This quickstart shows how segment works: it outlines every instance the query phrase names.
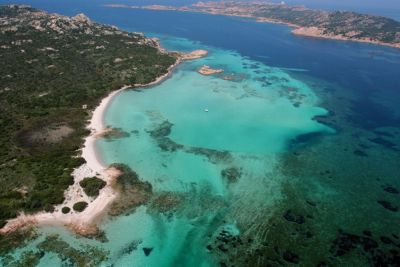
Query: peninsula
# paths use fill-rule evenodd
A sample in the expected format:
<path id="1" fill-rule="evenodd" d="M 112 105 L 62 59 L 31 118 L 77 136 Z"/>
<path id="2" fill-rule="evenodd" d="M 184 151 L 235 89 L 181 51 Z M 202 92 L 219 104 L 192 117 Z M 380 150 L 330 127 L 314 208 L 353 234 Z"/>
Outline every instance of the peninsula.
<path id="1" fill-rule="evenodd" d="M 189 53 L 169 52 L 162 48 L 158 39 L 145 37 L 142 33 L 129 33 L 114 27 L 93 22 L 84 14 L 68 17 L 55 14 L 49 14 L 27 6 L 0 6 L 0 58 L 2 62 L 0 80 L 0 125 L 3 130 L 0 134 L 0 180 L 2 184 L 0 191 L 0 252 L 7 241 L 1 234 L 12 233 L 24 226 L 49 224 L 66 226 L 81 235 L 92 235 L 98 233 L 95 220 L 104 215 L 111 205 L 121 196 L 117 189 L 118 179 L 129 170 L 116 166 L 108 166 L 98 159 L 95 147 L 95 141 L 116 131 L 103 124 L 104 113 L 111 99 L 122 90 L 134 87 L 147 87 L 157 84 L 169 76 L 173 68 L 182 61 L 196 59 L 206 56 L 208 51 L 199 49 Z"/>
<path id="2" fill-rule="evenodd" d="M 171 6 L 152 5 L 144 6 L 133 6 L 117 4 L 106 5 L 109 7 L 118 8 L 127 8 L 156 10 L 206 13 L 208 14 L 232 16 L 251 18 L 261 22 L 285 24 L 293 28 L 292 33 L 297 35 L 320 38 L 364 42 L 400 48 L 400 22 L 389 18 L 347 11 L 337 11 L 331 12 L 306 8 L 303 6 L 293 6 L 282 3 L 281 4 L 262 2 L 199 2 L 192 5 L 179 7 Z"/>
<path id="3" fill-rule="evenodd" d="M 146 37 L 142 34 L 122 31 L 115 27 L 96 23 L 83 14 L 70 17 L 46 13 L 28 6 L 0 6 L 0 74 L 0 126 L 2 130 L 0 134 L 0 180 L 2 185 L 0 191 L 0 233 L 8 233 L 24 225 L 42 221 L 52 222 L 59 218 L 61 222 L 84 223 L 95 216 L 108 205 L 115 195 L 110 186 L 118 171 L 113 168 L 109 169 L 97 160 L 93 145 L 95 137 L 104 127 L 102 123 L 102 114 L 110 98 L 115 94 L 117 89 L 149 84 L 161 81 L 179 61 L 178 56 L 160 49 L 156 40 Z M 108 96 L 96 110 L 92 112 L 105 96 Z"/>

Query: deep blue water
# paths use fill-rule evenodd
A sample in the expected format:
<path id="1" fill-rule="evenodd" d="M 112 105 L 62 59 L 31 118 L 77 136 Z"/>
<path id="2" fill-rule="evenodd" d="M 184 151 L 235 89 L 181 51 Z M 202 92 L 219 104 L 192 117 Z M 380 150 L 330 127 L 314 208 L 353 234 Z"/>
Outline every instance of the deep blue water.
<path id="1" fill-rule="evenodd" d="M 83 12 L 96 21 L 115 25 L 126 30 L 181 37 L 224 49 L 234 50 L 245 56 L 258 60 L 271 66 L 305 69 L 308 75 L 322 79 L 357 93 L 358 101 L 354 101 L 354 110 L 358 115 L 351 118 L 362 124 L 367 116 L 374 126 L 400 124 L 392 109 L 398 106 L 400 96 L 400 54 L 398 49 L 353 42 L 329 41 L 294 36 L 290 32 L 290 28 L 282 25 L 265 24 L 238 18 L 200 14 L 158 11 L 118 9 L 111 9 L 102 6 L 103 1 L 94 3 L 90 1 L 58 1 L 40 0 L 38 1 L 23 1 L 42 9 L 67 15 L 73 15 L 79 12 Z M 385 102 L 388 107 L 381 108 L 379 102 Z M 10 2 L 2 0 L 0 4 Z M 372 127 L 370 122 L 365 127 Z"/>
<path id="2" fill-rule="evenodd" d="M 400 142 L 400 50 L 381 46 L 360 43 L 323 40 L 293 36 L 287 26 L 259 23 L 250 20 L 201 14 L 141 10 L 111 9 L 81 1 L 46 1 L 31 1 L 34 7 L 67 15 L 74 15 L 79 12 L 83 12 L 93 20 L 103 23 L 111 24 L 130 31 L 141 31 L 151 35 L 181 37 L 206 45 L 225 50 L 232 50 L 253 60 L 260 61 L 271 67 L 279 67 L 305 82 L 315 86 L 324 106 L 340 116 L 327 122 L 339 129 L 335 142 L 323 140 L 328 143 L 315 153 L 305 152 L 310 161 L 301 161 L 300 172 L 296 172 L 296 160 L 287 159 L 283 169 L 287 175 L 301 177 L 294 194 L 286 191 L 291 200 L 288 208 L 298 207 L 300 201 L 310 197 L 319 203 L 305 204 L 308 209 L 299 208 L 310 215 L 316 207 L 321 207 L 312 218 L 283 210 L 278 216 L 277 225 L 285 225 L 287 231 L 277 228 L 268 234 L 276 238 L 275 242 L 292 243 L 296 249 L 305 248 L 307 244 L 299 246 L 304 240 L 293 242 L 293 229 L 282 223 L 282 216 L 297 229 L 306 221 L 305 227 L 317 237 L 322 239 L 328 236 L 330 242 L 334 239 L 338 228 L 359 234 L 368 227 L 372 227 L 377 241 L 380 235 L 400 234 L 397 226 L 399 221 L 398 213 L 389 211 L 380 206 L 377 201 L 389 201 L 396 207 L 400 206 L 398 195 L 391 195 L 381 189 L 391 185 L 400 188 L 398 165 L 400 158 L 398 151 Z M 293 142 L 309 144 L 314 139 L 321 136 L 302 136 Z M 320 250 L 328 251 L 331 244 L 323 243 Z M 326 97 L 322 88 L 335 97 Z M 322 170 L 312 174 L 313 169 Z M 272 223 L 264 228 L 273 227 Z M 353 266 L 365 266 L 359 263 Z"/>

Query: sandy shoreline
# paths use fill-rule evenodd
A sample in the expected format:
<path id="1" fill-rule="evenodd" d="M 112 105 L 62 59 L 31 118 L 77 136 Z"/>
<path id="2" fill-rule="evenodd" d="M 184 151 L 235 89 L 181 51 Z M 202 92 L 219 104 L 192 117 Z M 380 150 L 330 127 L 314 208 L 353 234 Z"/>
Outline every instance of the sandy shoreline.
<path id="1" fill-rule="evenodd" d="M 322 29 L 320 29 L 316 27 L 294 27 L 290 25 L 288 25 L 294 28 L 291 32 L 295 35 L 306 37 L 332 40 L 343 41 L 356 42 L 367 43 L 375 45 L 379 45 L 384 46 L 400 49 L 400 44 L 394 44 L 382 42 L 374 40 L 366 39 L 362 39 L 358 38 L 358 39 L 351 38 L 341 35 L 332 35 L 324 34 Z"/>
<path id="2" fill-rule="evenodd" d="M 26 226 L 64 226 L 72 230 L 78 234 L 85 235 L 95 234 L 98 230 L 96 224 L 99 219 L 105 216 L 111 203 L 116 199 L 117 194 L 112 187 L 113 181 L 121 174 L 116 168 L 109 168 L 106 164 L 102 162 L 97 153 L 95 143 L 104 133 L 109 130 L 104 123 L 104 113 L 114 97 L 127 88 L 150 87 L 158 84 L 168 78 L 172 73 L 175 67 L 183 61 L 185 57 L 179 57 L 173 65 L 169 66 L 167 73 L 162 75 L 152 82 L 145 84 L 141 84 L 127 85 L 111 93 L 101 100 L 100 104 L 96 107 L 87 126 L 91 133 L 85 140 L 81 155 L 86 161 L 86 163 L 75 169 L 72 174 L 74 178 L 74 184 L 69 187 L 65 192 L 65 200 L 62 204 L 55 206 L 55 211 L 51 213 L 47 212 L 42 212 L 27 215 L 22 213 L 16 218 L 9 220 L 5 226 L 0 230 L 0 234 L 7 234 Z M 106 185 L 95 199 L 86 196 L 79 184 L 82 179 L 95 176 L 106 181 Z M 75 212 L 72 208 L 73 204 L 80 201 L 86 201 L 89 205 L 83 212 Z M 63 214 L 61 210 L 65 206 L 71 208 L 70 214 Z M 193 56 L 197 58 L 197 49 Z"/>
<path id="3" fill-rule="evenodd" d="M 98 230 L 94 224 L 97 218 L 101 216 L 116 197 L 116 194 L 111 186 L 112 182 L 116 177 L 99 158 L 95 147 L 95 143 L 100 133 L 106 130 L 103 120 L 104 113 L 112 98 L 124 89 L 129 88 L 129 86 L 125 86 L 120 89 L 111 93 L 105 98 L 101 102 L 93 112 L 87 128 L 91 130 L 91 134 L 86 138 L 82 150 L 82 156 L 86 161 L 86 163 L 75 169 L 72 174 L 74 178 L 74 184 L 69 187 L 65 193 L 65 200 L 62 204 L 55 206 L 55 211 L 51 213 L 47 212 L 41 212 L 34 214 L 20 214 L 17 218 L 9 220 L 7 224 L 0 230 L 0 234 L 7 234 L 25 226 L 32 225 L 42 226 L 51 225 L 65 226 L 82 235 L 93 234 Z M 86 196 L 78 183 L 86 177 L 96 176 L 106 181 L 107 185 L 100 191 L 99 196 L 95 199 Z M 88 207 L 82 212 L 75 212 L 72 208 L 73 204 L 79 201 L 85 201 L 89 203 Z M 71 208 L 71 212 L 67 214 L 62 214 L 61 209 L 66 206 Z"/>

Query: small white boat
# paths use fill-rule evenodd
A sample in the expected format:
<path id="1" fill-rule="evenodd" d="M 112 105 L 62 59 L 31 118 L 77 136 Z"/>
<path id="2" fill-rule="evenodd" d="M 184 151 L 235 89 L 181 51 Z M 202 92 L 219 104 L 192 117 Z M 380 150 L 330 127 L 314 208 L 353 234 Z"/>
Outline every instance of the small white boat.
<path id="1" fill-rule="evenodd" d="M 206 108 L 206 109 L 203 110 L 206 112 L 210 111 Z"/>

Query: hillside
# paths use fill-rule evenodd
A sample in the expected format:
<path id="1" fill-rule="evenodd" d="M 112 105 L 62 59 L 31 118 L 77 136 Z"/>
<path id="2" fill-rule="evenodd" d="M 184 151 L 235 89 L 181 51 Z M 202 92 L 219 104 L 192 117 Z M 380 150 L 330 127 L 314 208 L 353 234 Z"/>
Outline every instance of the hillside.
<path id="1" fill-rule="evenodd" d="M 90 133 L 85 127 L 86 122 L 90 117 L 90 111 L 110 92 L 125 85 L 145 84 L 155 80 L 159 76 L 166 73 L 169 66 L 177 62 L 175 57 L 160 50 L 156 41 L 145 37 L 141 34 L 122 31 L 112 26 L 103 25 L 93 22 L 83 14 L 72 17 L 50 14 L 25 6 L 0 6 L 0 94 L 0 148 L 0 216 L 0 226 L 4 225 L 4 220 L 15 217 L 19 211 L 32 212 L 43 210 L 51 211 L 54 205 L 64 201 L 64 191 L 73 181 L 72 170 L 84 161 L 79 155 L 79 150 L 83 143 L 83 138 Z"/>
<path id="2" fill-rule="evenodd" d="M 293 27 L 293 33 L 299 35 L 331 39 L 347 40 L 372 43 L 382 45 L 400 48 L 400 22 L 389 18 L 347 11 L 338 11 L 330 12 L 307 8 L 303 6 L 293 6 L 285 4 L 278 4 L 263 2 L 199 2 L 193 5 L 180 7 L 155 5 L 145 6 L 133 6 L 113 4 L 107 6 L 115 8 L 135 8 L 155 10 L 174 10 L 184 12 L 196 12 L 220 15 L 235 16 L 251 18 L 261 22 L 283 23 Z"/>

